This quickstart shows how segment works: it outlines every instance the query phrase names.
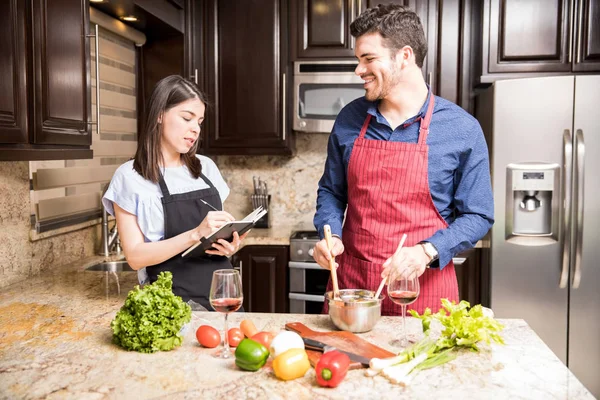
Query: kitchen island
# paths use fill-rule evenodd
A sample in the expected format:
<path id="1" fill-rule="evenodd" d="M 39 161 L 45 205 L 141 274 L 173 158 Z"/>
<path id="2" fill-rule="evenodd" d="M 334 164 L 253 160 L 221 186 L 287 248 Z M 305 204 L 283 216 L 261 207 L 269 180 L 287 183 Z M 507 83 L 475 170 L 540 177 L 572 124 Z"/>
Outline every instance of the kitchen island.
<path id="1" fill-rule="evenodd" d="M 379 376 L 374 378 L 366 377 L 363 370 L 351 370 L 340 386 L 332 390 L 316 386 L 314 368 L 302 378 L 287 382 L 279 381 L 268 366 L 255 373 L 238 370 L 232 360 L 217 360 L 210 355 L 217 350 L 201 348 L 195 338 L 195 329 L 202 324 L 210 324 L 221 330 L 223 326 L 222 314 L 195 311 L 182 346 L 172 351 L 147 354 L 128 352 L 112 344 L 110 322 L 123 303 L 128 291 L 136 284 L 136 274 L 131 272 L 113 275 L 104 273 L 84 271 L 84 267 L 98 260 L 88 260 L 8 287 L 0 293 L 0 398 L 15 399 L 55 398 L 68 399 L 134 398 L 247 399 L 371 399 L 433 398 L 442 399 L 594 399 L 591 395 L 529 327 L 523 320 L 500 320 L 506 326 L 503 335 L 507 345 L 486 347 L 479 353 L 463 352 L 453 361 L 440 367 L 419 372 L 407 388 L 398 387 Z M 327 315 L 267 314 L 236 313 L 229 317 L 230 327 L 237 326 L 243 318 L 251 318 L 259 329 L 268 330 L 282 329 L 286 322 L 301 322 L 314 330 L 335 330 Z M 373 330 L 359 336 L 373 343 L 394 352 L 401 350 L 390 343 L 401 334 L 401 318 L 383 317 Z M 409 340 L 415 341 L 422 337 L 420 322 L 408 317 Z"/>

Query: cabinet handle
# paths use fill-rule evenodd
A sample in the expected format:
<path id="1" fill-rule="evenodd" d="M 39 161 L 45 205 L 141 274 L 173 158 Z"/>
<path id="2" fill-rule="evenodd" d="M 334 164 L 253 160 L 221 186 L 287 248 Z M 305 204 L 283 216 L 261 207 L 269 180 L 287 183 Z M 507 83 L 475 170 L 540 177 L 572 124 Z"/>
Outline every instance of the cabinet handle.
<path id="1" fill-rule="evenodd" d="M 355 1 L 357 0 L 351 0 L 350 3 L 351 8 L 350 13 L 350 21 L 348 22 L 348 30 L 349 28 L 352 21 L 355 17 Z M 350 34 L 350 36 L 351 43 L 350 48 L 353 49 L 355 48 L 355 39 L 350 33 L 349 31 L 349 29 L 347 33 Z"/>
<path id="2" fill-rule="evenodd" d="M 282 75 L 282 132 L 283 130 L 282 138 L 284 142 L 286 138 L 286 74 L 285 71 Z"/>
<path id="3" fill-rule="evenodd" d="M 194 69 L 194 75 L 193 75 L 189 78 L 193 79 L 194 82 L 197 86 L 198 84 L 198 69 L 196 69 L 198 68 Z"/>
<path id="4" fill-rule="evenodd" d="M 239 271 L 240 276 L 240 280 L 243 280 L 243 264 L 241 259 L 239 262 L 239 267 L 234 267 L 234 269 Z"/>
<path id="5" fill-rule="evenodd" d="M 581 61 L 581 53 L 582 51 L 581 46 L 582 30 L 583 26 L 578 26 L 577 35 L 576 57 L 576 63 L 580 63 Z M 578 4 L 578 16 L 579 16 L 578 20 L 583 20 L 583 0 L 580 0 Z"/>
<path id="6" fill-rule="evenodd" d="M 96 122 L 90 122 L 90 125 L 96 125 L 97 131 L 98 136 L 100 132 L 100 88 L 99 65 L 99 26 L 97 23 L 95 26 L 95 35 L 86 35 L 91 38 L 91 37 L 95 38 L 95 48 L 96 60 L 95 64 L 96 76 Z"/>
<path id="7" fill-rule="evenodd" d="M 572 43 L 574 39 L 573 35 L 575 22 L 574 7 L 575 0 L 574 2 L 574 0 L 570 2 L 569 10 L 570 14 L 570 26 L 568 40 L 568 63 L 571 64 L 572 60 Z"/>

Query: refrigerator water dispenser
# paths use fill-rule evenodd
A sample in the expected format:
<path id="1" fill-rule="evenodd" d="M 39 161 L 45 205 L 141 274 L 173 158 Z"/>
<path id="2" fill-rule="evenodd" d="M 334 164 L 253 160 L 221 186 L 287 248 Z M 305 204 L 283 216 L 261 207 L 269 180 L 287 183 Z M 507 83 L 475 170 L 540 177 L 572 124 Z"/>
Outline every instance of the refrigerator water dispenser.
<path id="1" fill-rule="evenodd" d="M 518 244 L 529 245 L 543 245 L 558 241 L 559 202 L 560 196 L 559 165 L 543 163 L 516 163 L 507 165 L 506 239 Z"/>

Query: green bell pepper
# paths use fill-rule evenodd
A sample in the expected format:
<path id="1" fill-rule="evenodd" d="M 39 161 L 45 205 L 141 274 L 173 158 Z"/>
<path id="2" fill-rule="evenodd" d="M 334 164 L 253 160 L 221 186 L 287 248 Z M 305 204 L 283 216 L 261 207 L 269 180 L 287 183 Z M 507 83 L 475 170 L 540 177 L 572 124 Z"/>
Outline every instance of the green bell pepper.
<path id="1" fill-rule="evenodd" d="M 270 353 L 266 347 L 256 341 L 246 338 L 239 343 L 235 351 L 235 362 L 238 367 L 244 370 L 251 371 L 256 371 L 265 365 Z"/>

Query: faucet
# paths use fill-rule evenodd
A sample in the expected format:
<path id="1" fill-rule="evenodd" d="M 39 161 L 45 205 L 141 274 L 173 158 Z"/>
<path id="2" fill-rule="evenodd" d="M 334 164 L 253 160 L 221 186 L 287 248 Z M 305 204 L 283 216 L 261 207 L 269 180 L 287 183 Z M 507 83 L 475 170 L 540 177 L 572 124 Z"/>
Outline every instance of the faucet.
<path id="1" fill-rule="evenodd" d="M 99 254 L 100 255 L 107 257 L 113 254 L 120 255 L 122 252 L 122 248 L 120 244 L 120 240 L 118 234 L 117 226 L 116 222 L 114 226 L 110 231 L 108 228 L 108 213 L 103 204 L 102 207 L 102 248 Z M 108 184 L 102 194 L 102 197 L 108 186 Z"/>

